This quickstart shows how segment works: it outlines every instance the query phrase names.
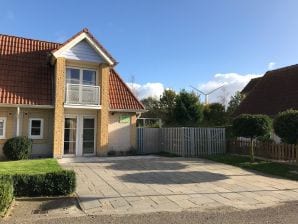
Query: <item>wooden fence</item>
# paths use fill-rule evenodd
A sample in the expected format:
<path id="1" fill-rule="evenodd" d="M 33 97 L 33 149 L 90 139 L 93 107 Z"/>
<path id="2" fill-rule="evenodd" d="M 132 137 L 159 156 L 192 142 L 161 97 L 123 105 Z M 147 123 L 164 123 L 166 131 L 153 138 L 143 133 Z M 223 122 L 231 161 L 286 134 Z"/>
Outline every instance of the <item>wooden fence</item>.
<path id="1" fill-rule="evenodd" d="M 225 137 L 225 128 L 137 128 L 138 150 L 138 154 L 148 154 L 152 153 L 165 152 L 175 154 L 180 156 L 189 157 L 197 157 L 206 155 L 219 154 L 225 153 L 226 144 Z"/>
<path id="2" fill-rule="evenodd" d="M 265 142 L 255 141 L 254 144 L 254 152 L 255 156 L 261 157 L 263 158 L 282 161 L 291 162 L 297 162 L 298 145 L 294 145 L 281 143 L 277 143 Z M 250 141 L 240 140 L 230 140 L 228 143 L 227 151 L 230 153 L 246 155 L 250 155 L 250 149 L 251 145 Z"/>

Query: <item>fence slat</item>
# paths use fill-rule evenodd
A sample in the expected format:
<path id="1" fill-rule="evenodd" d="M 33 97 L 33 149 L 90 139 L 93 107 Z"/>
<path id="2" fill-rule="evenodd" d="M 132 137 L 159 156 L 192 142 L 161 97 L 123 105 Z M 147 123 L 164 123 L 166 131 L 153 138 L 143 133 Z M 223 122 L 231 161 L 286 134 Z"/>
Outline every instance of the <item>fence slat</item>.
<path id="1" fill-rule="evenodd" d="M 225 153 L 226 149 L 225 130 L 224 128 L 137 128 L 137 145 L 138 147 L 137 152 L 140 154 L 144 154 L 157 153 L 163 151 L 186 157 L 197 157 L 214 154 Z"/>

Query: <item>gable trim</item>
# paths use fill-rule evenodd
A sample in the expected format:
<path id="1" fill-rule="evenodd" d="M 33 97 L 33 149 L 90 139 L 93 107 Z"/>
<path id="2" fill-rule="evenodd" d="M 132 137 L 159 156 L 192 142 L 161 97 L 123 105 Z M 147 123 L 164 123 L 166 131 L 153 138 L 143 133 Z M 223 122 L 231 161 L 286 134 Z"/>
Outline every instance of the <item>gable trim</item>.
<path id="1" fill-rule="evenodd" d="M 54 57 L 56 58 L 61 57 L 63 52 L 70 49 L 80 42 L 86 39 L 86 40 L 94 49 L 108 64 L 112 66 L 115 64 L 104 51 L 100 48 L 96 42 L 92 40 L 92 39 L 87 33 L 83 32 L 72 40 L 53 53 Z"/>

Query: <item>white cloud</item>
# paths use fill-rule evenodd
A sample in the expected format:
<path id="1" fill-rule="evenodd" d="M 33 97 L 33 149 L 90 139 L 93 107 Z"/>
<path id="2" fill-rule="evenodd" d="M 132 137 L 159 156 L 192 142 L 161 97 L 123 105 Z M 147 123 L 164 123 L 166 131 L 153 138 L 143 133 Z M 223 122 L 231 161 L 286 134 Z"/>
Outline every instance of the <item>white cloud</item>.
<path id="1" fill-rule="evenodd" d="M 224 87 L 216 91 L 209 96 L 209 102 L 219 102 L 223 103 L 224 100 L 226 104 L 229 101 L 230 97 L 234 95 L 236 91 L 241 91 L 248 82 L 253 78 L 259 77 L 261 75 L 255 74 L 247 74 L 243 75 L 235 73 L 230 73 L 222 74 L 218 73 L 220 74 L 215 74 L 213 78 L 209 81 L 205 83 L 202 83 L 198 85 L 198 89 L 199 89 L 204 92 L 207 93 L 223 85 L 224 85 Z M 201 100 L 204 100 L 204 96 L 201 96 Z"/>
<path id="2" fill-rule="evenodd" d="M 159 98 L 162 94 L 164 90 L 165 89 L 163 84 L 161 83 L 149 83 L 143 84 L 133 83 L 127 83 L 127 84 L 134 93 L 139 99 L 143 99 L 148 97 L 152 97 Z"/>
<path id="3" fill-rule="evenodd" d="M 270 62 L 268 65 L 268 69 L 271 70 L 275 68 L 276 63 L 274 62 Z"/>

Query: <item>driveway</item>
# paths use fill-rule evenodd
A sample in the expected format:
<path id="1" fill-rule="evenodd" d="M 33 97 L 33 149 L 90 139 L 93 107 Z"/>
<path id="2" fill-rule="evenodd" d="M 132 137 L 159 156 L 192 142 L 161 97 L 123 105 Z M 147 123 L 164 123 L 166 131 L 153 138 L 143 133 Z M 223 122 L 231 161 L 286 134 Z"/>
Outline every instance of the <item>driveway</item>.
<path id="1" fill-rule="evenodd" d="M 132 214 L 152 212 L 189 210 L 190 211 L 202 211 L 229 206 L 232 210 L 261 208 L 279 205 L 287 201 L 298 201 L 298 182 L 258 174 L 235 167 L 202 159 L 174 158 L 151 156 L 135 156 L 133 157 L 83 158 L 66 158 L 59 160 L 62 166 L 66 168 L 75 169 L 77 176 L 77 194 L 81 208 L 88 214 Z"/>

